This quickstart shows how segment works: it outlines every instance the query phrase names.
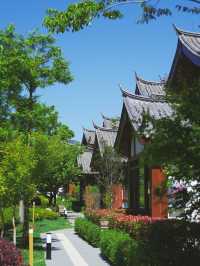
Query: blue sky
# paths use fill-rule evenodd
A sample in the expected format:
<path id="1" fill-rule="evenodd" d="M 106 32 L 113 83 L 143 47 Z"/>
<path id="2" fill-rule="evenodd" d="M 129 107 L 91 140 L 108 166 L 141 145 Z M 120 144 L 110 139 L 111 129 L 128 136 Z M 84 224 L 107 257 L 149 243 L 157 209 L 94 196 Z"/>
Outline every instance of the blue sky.
<path id="1" fill-rule="evenodd" d="M 123 19 L 116 21 L 110 21 L 103 19 L 96 20 L 86 29 L 76 33 L 67 33 L 56 35 L 58 45 L 62 48 L 64 55 L 70 62 L 70 68 L 75 80 L 67 86 L 58 84 L 44 90 L 40 90 L 41 101 L 49 105 L 54 105 L 58 111 L 62 122 L 68 124 L 75 133 L 78 141 L 82 136 L 82 126 L 92 128 L 92 120 L 101 125 L 101 117 L 100 113 L 110 116 L 120 115 L 122 106 L 122 99 L 118 84 L 120 83 L 126 88 L 133 91 L 135 86 L 134 70 L 144 79 L 157 80 L 168 73 L 172 62 L 176 47 L 177 42 L 177 38 L 171 23 L 174 23 L 179 27 L 187 30 L 198 31 L 198 16 L 177 14 L 169 18 L 163 18 L 147 25 L 137 25 L 136 21 L 140 13 L 139 9 L 135 6 L 122 7 L 125 14 Z M 2 0 L 0 3 L 0 10 L 1 14 L 0 27 L 4 28 L 10 23 L 16 24 L 16 31 L 24 34 L 36 27 L 40 29 L 44 32 L 45 30 L 42 26 L 42 21 L 47 8 L 56 8 L 62 10 L 69 1 L 63 0 L 44 0 L 40 1 L 30 0 Z"/>

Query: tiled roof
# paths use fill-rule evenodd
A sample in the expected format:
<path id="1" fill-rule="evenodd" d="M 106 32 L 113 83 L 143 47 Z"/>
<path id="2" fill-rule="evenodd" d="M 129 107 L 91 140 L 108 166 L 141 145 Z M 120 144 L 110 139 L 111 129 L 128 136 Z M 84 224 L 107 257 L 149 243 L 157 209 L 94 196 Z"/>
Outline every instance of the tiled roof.
<path id="1" fill-rule="evenodd" d="M 108 128 L 118 128 L 119 126 L 119 122 L 120 118 L 119 117 L 111 118 L 106 116 L 102 114 L 103 122 L 103 127 Z"/>
<path id="2" fill-rule="evenodd" d="M 109 146 L 114 147 L 115 140 L 117 135 L 117 129 L 110 128 L 110 129 L 102 127 L 100 127 L 95 124 L 94 125 L 94 126 L 98 143 L 101 155 L 103 153 L 105 146 Z"/>
<path id="3" fill-rule="evenodd" d="M 87 145 L 94 145 L 95 139 L 95 132 L 94 130 L 90 130 L 85 128 L 83 128 L 83 134 L 85 138 Z"/>
<path id="4" fill-rule="evenodd" d="M 148 81 L 141 78 L 135 73 L 136 83 L 136 87 L 135 94 L 144 96 L 149 97 L 151 97 L 153 95 L 158 95 L 160 96 L 165 95 L 165 89 L 164 91 L 165 82 L 160 82 Z"/>
<path id="5" fill-rule="evenodd" d="M 169 116 L 173 115 L 172 114 L 172 110 L 168 103 L 167 103 L 163 100 L 153 99 L 151 98 L 138 95 L 132 94 L 123 90 L 122 89 L 123 101 L 126 109 L 130 120 L 133 127 L 136 131 L 139 129 L 142 124 L 143 115 L 144 113 L 148 113 L 152 118 L 157 119 Z"/>
<path id="6" fill-rule="evenodd" d="M 190 32 L 184 31 L 180 29 L 175 26 L 174 26 L 178 36 L 179 40 L 182 44 L 185 47 L 192 53 L 199 57 L 200 57 L 200 33 Z"/>
<path id="7" fill-rule="evenodd" d="M 191 62 L 198 67 L 200 66 L 200 33 L 199 33 L 184 31 L 174 26 L 176 33 L 178 37 L 178 42 L 176 52 L 174 57 L 173 62 L 169 75 L 168 81 L 171 81 L 176 70 L 177 65 L 180 57 L 184 56 Z"/>
<path id="8" fill-rule="evenodd" d="M 82 169 L 84 174 L 91 173 L 91 170 L 90 165 L 92 157 L 93 151 L 93 149 L 89 149 L 89 147 L 84 153 L 79 156 L 78 156 L 77 160 L 78 162 L 78 166 L 82 168 L 80 169 Z"/>

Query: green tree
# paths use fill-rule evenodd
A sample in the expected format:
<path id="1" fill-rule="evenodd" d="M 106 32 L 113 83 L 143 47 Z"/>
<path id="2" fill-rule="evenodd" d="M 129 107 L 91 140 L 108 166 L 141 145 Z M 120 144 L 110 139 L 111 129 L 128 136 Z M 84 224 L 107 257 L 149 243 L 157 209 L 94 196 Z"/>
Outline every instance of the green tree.
<path id="1" fill-rule="evenodd" d="M 145 145 L 145 151 L 143 155 L 150 165 L 161 165 L 163 168 L 167 176 L 174 177 L 175 180 L 183 182 L 189 189 L 187 199 L 182 207 L 186 207 L 187 209 L 186 215 L 190 218 L 193 211 L 199 209 L 200 199 L 200 170 L 199 166 L 200 154 L 200 120 L 198 99 L 200 99 L 199 83 L 195 83 L 191 81 L 191 86 L 189 87 L 183 84 L 179 86 L 178 90 L 167 89 L 167 99 L 166 99 L 173 109 L 174 111 L 173 115 L 156 121 L 151 119 L 147 122 L 152 124 L 153 128 L 148 134 L 150 137 L 150 143 Z"/>
<path id="2" fill-rule="evenodd" d="M 64 132 L 64 128 L 65 127 L 61 126 L 56 134 L 52 136 L 40 135 L 36 134 L 32 145 L 34 146 L 37 157 L 38 164 L 36 170 L 35 175 L 39 183 L 38 188 L 42 193 L 49 194 L 50 203 L 56 204 L 56 197 L 59 189 L 65 185 L 76 176 L 80 175 L 80 169 L 77 167 L 76 160 L 81 151 L 81 147 L 79 144 L 73 145 L 69 143 L 71 131 L 69 129 L 65 129 L 65 135 Z M 67 134 L 69 136 L 66 138 Z M 62 134 L 59 133 L 62 131 Z"/>
<path id="3" fill-rule="evenodd" d="M 1 219 L 2 225 L 4 225 L 4 211 L 6 207 L 11 207 L 15 208 L 20 199 L 27 201 L 32 199 L 36 190 L 36 186 L 33 177 L 32 172 L 35 167 L 36 163 L 33 148 L 27 145 L 24 136 L 21 135 L 14 138 L 3 143 L 1 143 L 1 149 L 0 172 L 0 209 Z M 4 232 L 4 226 L 1 231 Z"/>
<path id="4" fill-rule="evenodd" d="M 140 23 L 147 23 L 151 20 L 154 20 L 162 16 L 170 16 L 175 11 L 182 12 L 186 12 L 194 14 L 199 15 L 200 11 L 200 0 L 193 0 L 173 1 L 173 4 L 169 3 L 171 1 L 159 0 L 96 0 L 83 0 L 76 3 L 70 4 L 67 7 L 65 11 L 59 11 L 55 9 L 48 9 L 47 15 L 44 20 L 44 24 L 50 31 L 58 33 L 68 31 L 78 31 L 86 27 L 95 19 L 102 17 L 107 18 L 112 20 L 122 18 L 123 14 L 120 9 L 121 6 L 128 5 L 130 9 L 132 7 L 133 12 L 136 5 L 141 7 L 141 14 L 137 21 Z"/>
<path id="5" fill-rule="evenodd" d="M 16 33 L 14 26 L 10 25 L 4 30 L 0 30 L 0 72 L 1 76 L 0 87 L 0 96 L 2 96 L 2 101 L 0 101 L 0 116 L 1 122 L 9 123 L 11 128 L 15 128 L 23 132 L 26 137 L 27 150 L 31 145 L 31 136 L 33 132 L 40 131 L 47 134 L 53 134 L 52 130 L 56 129 L 57 118 L 57 114 L 52 107 L 46 107 L 45 105 L 39 104 L 37 95 L 36 94 L 38 88 L 44 88 L 59 82 L 65 84 L 67 84 L 73 80 L 69 68 L 68 63 L 63 56 L 60 48 L 55 45 L 55 40 L 50 34 L 46 35 L 40 33 L 35 30 L 26 36 L 22 36 Z M 24 200 L 25 211 L 24 234 L 24 244 L 25 244 L 28 231 L 28 208 L 30 200 L 25 194 L 21 194 L 21 196 Z M 27 176 L 27 182 L 30 180 Z"/>
<path id="6" fill-rule="evenodd" d="M 94 156 L 93 169 L 98 172 L 98 174 L 96 180 L 101 192 L 104 196 L 104 202 L 105 206 L 110 208 L 112 205 L 113 196 L 112 191 L 112 186 L 115 184 L 122 182 L 123 178 L 124 161 L 120 155 L 116 152 L 114 148 L 109 146 L 105 145 L 104 150 L 102 156 L 99 152 Z"/>

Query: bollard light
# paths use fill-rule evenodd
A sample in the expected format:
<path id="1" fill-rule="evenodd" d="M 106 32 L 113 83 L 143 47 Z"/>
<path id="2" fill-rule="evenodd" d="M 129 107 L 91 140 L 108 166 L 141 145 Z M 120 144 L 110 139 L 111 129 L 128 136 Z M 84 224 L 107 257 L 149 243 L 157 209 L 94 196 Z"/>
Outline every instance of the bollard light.
<path id="1" fill-rule="evenodd" d="M 29 229 L 29 265 L 32 266 L 33 266 L 33 229 L 31 229 L 33 228 Z"/>
<path id="2" fill-rule="evenodd" d="M 47 233 L 46 238 L 46 258 L 47 260 L 51 260 L 51 251 L 52 241 L 52 237 L 51 233 Z"/>

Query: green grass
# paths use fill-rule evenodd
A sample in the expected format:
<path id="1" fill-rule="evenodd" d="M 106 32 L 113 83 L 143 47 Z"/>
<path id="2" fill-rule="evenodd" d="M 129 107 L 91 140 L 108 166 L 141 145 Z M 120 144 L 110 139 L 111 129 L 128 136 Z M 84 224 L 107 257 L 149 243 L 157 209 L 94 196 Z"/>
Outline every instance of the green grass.
<path id="1" fill-rule="evenodd" d="M 42 246 L 42 241 L 40 237 L 40 233 L 45 233 L 51 231 L 62 229 L 70 228 L 71 226 L 68 222 L 67 220 L 62 217 L 60 217 L 54 220 L 49 220 L 45 219 L 38 221 L 35 224 L 34 237 L 34 266 L 45 266 L 45 257 L 44 250 Z M 20 247 L 20 245 L 22 234 L 22 227 L 20 224 L 17 228 L 17 246 Z M 24 262 L 28 265 L 28 249 L 21 249 L 24 258 Z"/>

